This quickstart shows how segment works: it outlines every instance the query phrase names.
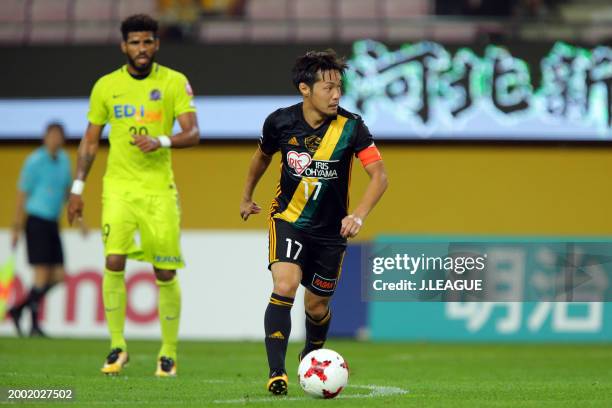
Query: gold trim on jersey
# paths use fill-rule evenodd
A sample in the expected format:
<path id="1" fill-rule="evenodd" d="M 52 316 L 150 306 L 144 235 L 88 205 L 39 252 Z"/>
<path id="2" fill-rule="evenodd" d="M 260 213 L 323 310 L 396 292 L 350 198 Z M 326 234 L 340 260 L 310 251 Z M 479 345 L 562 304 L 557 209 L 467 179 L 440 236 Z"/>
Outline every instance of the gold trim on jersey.
<path id="1" fill-rule="evenodd" d="M 319 179 L 315 177 L 302 177 L 299 184 L 285 210 L 281 213 L 275 214 L 273 218 L 277 218 L 293 223 L 299 218 L 307 203 L 314 193 L 316 189 L 313 183 L 317 183 Z M 336 119 L 331 122 L 316 152 L 311 159 L 314 161 L 321 160 L 325 161 L 330 159 L 342 135 L 344 127 L 349 119 L 339 114 Z M 308 191 L 305 190 L 305 185 L 308 185 Z"/>
<path id="2" fill-rule="evenodd" d="M 273 218 L 270 218 L 269 223 L 269 264 L 278 260 L 276 257 L 276 229 L 275 222 Z"/>

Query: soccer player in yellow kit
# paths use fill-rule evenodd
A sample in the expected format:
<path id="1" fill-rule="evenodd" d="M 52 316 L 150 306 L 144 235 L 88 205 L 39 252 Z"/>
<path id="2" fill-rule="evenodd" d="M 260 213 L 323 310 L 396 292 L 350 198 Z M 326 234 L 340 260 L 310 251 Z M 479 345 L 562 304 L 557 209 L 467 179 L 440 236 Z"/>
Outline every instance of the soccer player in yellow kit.
<path id="1" fill-rule="evenodd" d="M 104 374 L 118 374 L 129 360 L 126 343 L 123 333 L 126 311 L 126 291 L 124 272 L 127 258 L 150 262 L 153 266 L 159 291 L 159 314 L 163 344 L 158 356 L 156 375 L 161 377 L 176 376 L 176 355 L 180 314 L 181 294 L 175 271 L 184 266 L 180 248 L 180 212 L 171 164 L 170 148 L 183 148 L 197 145 L 200 138 L 191 88 L 185 75 L 154 62 L 159 46 L 157 21 L 146 15 L 134 15 L 123 21 L 121 27 L 123 39 L 121 47 L 129 63 L 97 80 L 91 93 L 87 129 L 79 147 L 76 175 L 69 200 L 68 215 L 70 223 L 82 216 L 84 204 L 81 196 L 86 178 L 95 158 L 103 128 L 108 123 L 111 128 L 109 137 L 110 149 L 103 184 L 102 228 L 106 262 L 103 280 L 103 299 L 106 317 L 111 337 L 111 349 L 102 368 Z M 175 135 L 171 134 L 175 118 L 179 122 L 181 131 Z M 140 247 L 135 243 L 134 236 L 138 230 L 140 237 Z"/>

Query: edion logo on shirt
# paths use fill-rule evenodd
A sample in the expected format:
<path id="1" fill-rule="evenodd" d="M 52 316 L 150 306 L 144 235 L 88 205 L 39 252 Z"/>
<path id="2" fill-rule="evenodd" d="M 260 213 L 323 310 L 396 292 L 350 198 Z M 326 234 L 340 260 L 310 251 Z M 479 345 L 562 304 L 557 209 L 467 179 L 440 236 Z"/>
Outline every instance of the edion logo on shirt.
<path id="1" fill-rule="evenodd" d="M 296 171 L 297 175 L 301 175 L 308 167 L 312 161 L 312 157 L 307 153 L 299 153 L 295 151 L 289 151 L 287 154 L 287 162 L 290 168 L 292 168 Z"/>

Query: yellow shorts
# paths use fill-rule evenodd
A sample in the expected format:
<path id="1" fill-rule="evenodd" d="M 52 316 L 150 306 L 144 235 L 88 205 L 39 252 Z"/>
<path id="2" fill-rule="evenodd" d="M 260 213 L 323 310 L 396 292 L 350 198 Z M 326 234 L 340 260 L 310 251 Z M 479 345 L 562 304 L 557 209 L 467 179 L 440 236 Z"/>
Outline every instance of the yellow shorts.
<path id="1" fill-rule="evenodd" d="M 133 259 L 148 262 L 158 269 L 175 270 L 184 267 L 180 246 L 180 209 L 177 194 L 156 195 L 128 192 L 105 192 L 103 196 L 102 217 L 102 232 L 105 249 L 105 256 L 113 254 L 118 255 L 127 255 L 129 259 Z M 140 239 L 140 245 L 134 240 L 138 231 Z"/>

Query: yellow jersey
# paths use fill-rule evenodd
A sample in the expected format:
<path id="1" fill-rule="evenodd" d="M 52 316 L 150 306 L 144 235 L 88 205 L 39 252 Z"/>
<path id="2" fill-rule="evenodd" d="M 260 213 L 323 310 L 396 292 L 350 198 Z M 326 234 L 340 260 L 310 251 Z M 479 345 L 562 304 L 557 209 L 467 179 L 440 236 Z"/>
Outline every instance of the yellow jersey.
<path id="1" fill-rule="evenodd" d="M 175 119 L 183 113 L 196 111 L 193 99 L 193 93 L 186 77 L 181 73 L 155 63 L 147 78 L 138 79 L 131 76 L 125 66 L 100 78 L 95 84 L 91 92 L 88 119 L 91 124 L 102 125 L 110 124 L 109 140 L 110 148 L 104 180 L 104 191 L 130 191 L 157 194 L 167 192 L 175 193 L 174 179 L 171 162 L 171 149 L 162 148 L 150 153 L 143 153 L 133 143 L 133 135 L 145 135 L 156 137 L 163 135 L 171 136 Z"/>

